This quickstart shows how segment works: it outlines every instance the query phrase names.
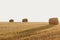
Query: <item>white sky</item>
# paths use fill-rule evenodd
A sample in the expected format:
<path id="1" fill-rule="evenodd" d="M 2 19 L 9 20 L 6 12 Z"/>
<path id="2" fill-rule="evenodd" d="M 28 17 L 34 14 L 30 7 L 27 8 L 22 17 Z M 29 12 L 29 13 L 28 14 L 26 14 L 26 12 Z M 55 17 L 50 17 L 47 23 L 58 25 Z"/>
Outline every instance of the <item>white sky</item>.
<path id="1" fill-rule="evenodd" d="M 58 17 L 60 21 L 60 0 L 0 0 L 0 21 L 8 21 L 10 19 L 14 19 L 16 21 L 20 21 L 20 23 L 23 18 L 28 18 L 30 20 L 28 21 L 35 22 L 44 22 L 48 21 L 49 18 L 54 17 Z"/>

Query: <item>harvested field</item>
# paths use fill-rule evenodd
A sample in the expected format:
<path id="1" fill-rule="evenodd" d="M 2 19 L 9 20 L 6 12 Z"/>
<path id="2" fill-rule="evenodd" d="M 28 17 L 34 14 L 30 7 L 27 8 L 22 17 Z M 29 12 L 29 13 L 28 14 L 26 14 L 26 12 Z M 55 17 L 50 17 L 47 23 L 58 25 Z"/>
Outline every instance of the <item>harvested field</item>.
<path id="1" fill-rule="evenodd" d="M 1 22 L 0 25 L 0 40 L 60 40 L 60 24 L 58 25 L 49 25 L 49 23 L 45 22 L 32 22 L 26 23 L 14 22 L 10 23 L 6 22 Z"/>

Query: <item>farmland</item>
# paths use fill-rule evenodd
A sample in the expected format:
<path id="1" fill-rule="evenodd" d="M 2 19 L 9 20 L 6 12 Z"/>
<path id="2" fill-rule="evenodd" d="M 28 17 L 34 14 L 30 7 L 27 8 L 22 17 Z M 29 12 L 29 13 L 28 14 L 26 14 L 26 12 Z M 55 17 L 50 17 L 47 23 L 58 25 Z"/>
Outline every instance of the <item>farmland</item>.
<path id="1" fill-rule="evenodd" d="M 60 40 L 60 24 L 56 25 L 49 25 L 49 23 L 45 22 L 21 22 L 23 23 L 19 22 L 11 22 L 13 23 L 5 22 L 0 22 L 0 40 Z"/>

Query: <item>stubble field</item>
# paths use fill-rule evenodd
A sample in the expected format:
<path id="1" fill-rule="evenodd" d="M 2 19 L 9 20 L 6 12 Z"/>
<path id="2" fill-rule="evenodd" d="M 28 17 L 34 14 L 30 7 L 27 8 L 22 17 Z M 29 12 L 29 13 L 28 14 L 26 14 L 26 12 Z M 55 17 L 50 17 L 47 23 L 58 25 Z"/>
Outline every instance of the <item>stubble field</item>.
<path id="1" fill-rule="evenodd" d="M 19 22 L 11 22 L 13 23 L 5 22 L 0 22 L 0 40 L 60 40 L 60 24 L 56 25 L 50 25 L 46 22 L 21 22 L 23 23 Z"/>

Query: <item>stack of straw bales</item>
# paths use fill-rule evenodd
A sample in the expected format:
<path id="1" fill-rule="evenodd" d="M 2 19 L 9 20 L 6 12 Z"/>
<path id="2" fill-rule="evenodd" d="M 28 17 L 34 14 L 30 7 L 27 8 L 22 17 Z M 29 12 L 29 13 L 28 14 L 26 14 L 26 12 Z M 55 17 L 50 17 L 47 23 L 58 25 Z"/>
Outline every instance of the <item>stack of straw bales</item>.
<path id="1" fill-rule="evenodd" d="M 29 19 L 26 18 L 22 19 L 22 22 L 28 22 L 28 20 Z"/>
<path id="2" fill-rule="evenodd" d="M 57 25 L 59 23 L 58 18 L 50 18 L 49 20 L 49 24 L 52 25 Z"/>
<path id="3" fill-rule="evenodd" d="M 14 20 L 12 19 L 10 19 L 9 22 L 14 22 Z"/>

